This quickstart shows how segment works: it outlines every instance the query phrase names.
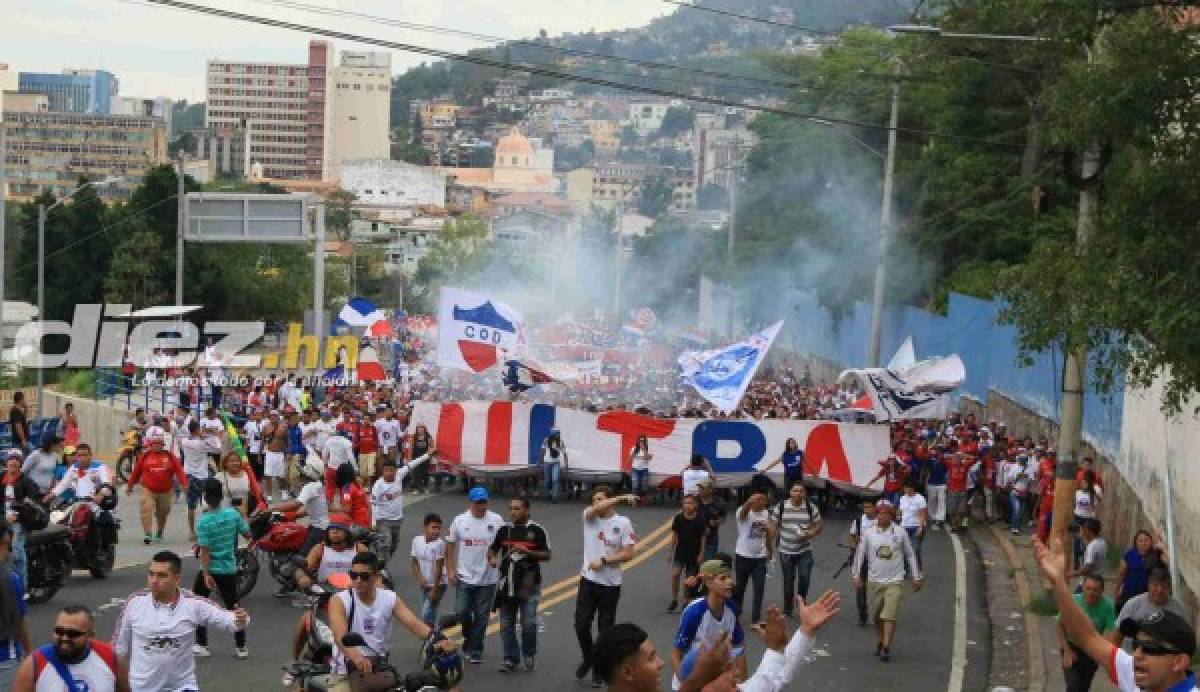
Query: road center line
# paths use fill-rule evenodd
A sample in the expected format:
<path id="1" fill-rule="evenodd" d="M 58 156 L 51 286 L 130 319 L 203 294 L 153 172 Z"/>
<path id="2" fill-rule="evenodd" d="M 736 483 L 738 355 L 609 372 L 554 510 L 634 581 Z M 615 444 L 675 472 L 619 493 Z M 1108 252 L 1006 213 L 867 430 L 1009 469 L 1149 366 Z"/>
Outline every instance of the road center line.
<path id="1" fill-rule="evenodd" d="M 955 596 L 954 639 L 952 663 L 947 692 L 960 692 L 963 688 L 966 660 L 966 640 L 967 634 L 966 611 L 966 575 L 965 554 L 959 537 L 954 533 L 948 533 L 953 546 L 955 561 Z"/>

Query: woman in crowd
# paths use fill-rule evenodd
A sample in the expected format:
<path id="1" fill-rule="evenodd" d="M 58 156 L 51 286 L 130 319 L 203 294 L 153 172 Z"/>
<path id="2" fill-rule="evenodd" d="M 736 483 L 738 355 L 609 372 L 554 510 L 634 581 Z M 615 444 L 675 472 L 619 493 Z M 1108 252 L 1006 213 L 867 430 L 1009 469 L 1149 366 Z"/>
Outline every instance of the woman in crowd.
<path id="1" fill-rule="evenodd" d="M 215 476 L 222 486 L 225 497 L 231 505 L 236 508 L 244 515 L 248 516 L 252 509 L 263 504 L 263 500 L 257 480 L 252 471 L 243 462 L 239 454 L 235 451 L 228 451 L 222 459 L 220 472 Z"/>
<path id="2" fill-rule="evenodd" d="M 1164 551 L 1156 545 L 1153 537 L 1147 530 L 1139 530 L 1134 537 L 1132 545 L 1124 554 L 1121 560 L 1115 586 L 1114 600 L 1118 614 L 1126 601 L 1148 591 L 1148 573 L 1156 567 L 1165 566 L 1166 561 Z"/>
<path id="3" fill-rule="evenodd" d="M 649 481 L 649 465 L 653 456 L 648 449 L 648 438 L 644 434 L 639 436 L 630 454 L 631 464 L 631 484 L 633 493 L 643 500 L 648 491 Z"/>
<path id="4" fill-rule="evenodd" d="M 20 471 L 34 482 L 43 494 L 49 492 L 55 483 L 54 473 L 62 458 L 63 440 L 53 435 L 47 435 L 41 442 L 41 446 L 30 453 L 25 459 Z"/>
<path id="5" fill-rule="evenodd" d="M 59 418 L 59 422 L 58 427 L 60 436 L 62 437 L 66 445 L 73 446 L 78 444 L 80 436 L 78 419 L 74 411 L 73 403 L 67 401 L 64 406 Z"/>
<path id="6" fill-rule="evenodd" d="M 421 457 L 434 449 L 434 441 L 424 423 L 418 423 L 411 437 L 406 462 Z M 417 466 L 413 471 L 411 481 L 414 492 L 423 492 L 428 495 L 429 490 L 430 464 Z M 442 474 L 436 473 L 435 490 L 440 493 L 442 484 Z"/>

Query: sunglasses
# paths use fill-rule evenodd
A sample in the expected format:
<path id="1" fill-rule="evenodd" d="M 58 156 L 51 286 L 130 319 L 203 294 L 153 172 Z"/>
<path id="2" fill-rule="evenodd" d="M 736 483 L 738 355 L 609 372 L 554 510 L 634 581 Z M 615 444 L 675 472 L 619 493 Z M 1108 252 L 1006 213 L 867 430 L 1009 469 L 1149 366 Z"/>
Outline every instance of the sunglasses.
<path id="1" fill-rule="evenodd" d="M 1176 655 L 1182 653 L 1172 647 L 1153 640 L 1139 639 L 1134 639 L 1133 644 L 1133 648 L 1135 652 L 1140 648 L 1144 654 L 1151 656 L 1155 656 Z"/>
<path id="2" fill-rule="evenodd" d="M 370 572 L 358 571 L 350 571 L 349 575 L 352 580 L 358 580 L 367 581 L 373 578 L 374 575 Z"/>
<path id="3" fill-rule="evenodd" d="M 90 632 L 76 629 L 61 627 L 55 627 L 53 630 L 54 635 L 59 638 L 76 639 L 92 634 Z"/>

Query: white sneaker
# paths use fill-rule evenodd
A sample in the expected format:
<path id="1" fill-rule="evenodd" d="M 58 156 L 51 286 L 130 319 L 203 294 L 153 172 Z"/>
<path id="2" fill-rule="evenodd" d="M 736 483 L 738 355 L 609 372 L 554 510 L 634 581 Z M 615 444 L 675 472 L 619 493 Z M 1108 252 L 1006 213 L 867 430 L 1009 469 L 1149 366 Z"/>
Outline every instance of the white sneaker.
<path id="1" fill-rule="evenodd" d="M 211 652 L 208 646 L 207 646 L 197 644 L 193 646 L 193 653 L 195 657 L 202 658 L 206 658 L 211 656 Z"/>
<path id="2" fill-rule="evenodd" d="M 247 647 L 240 647 L 235 649 L 235 654 L 236 658 L 240 659 L 244 659 L 248 658 L 249 654 Z"/>

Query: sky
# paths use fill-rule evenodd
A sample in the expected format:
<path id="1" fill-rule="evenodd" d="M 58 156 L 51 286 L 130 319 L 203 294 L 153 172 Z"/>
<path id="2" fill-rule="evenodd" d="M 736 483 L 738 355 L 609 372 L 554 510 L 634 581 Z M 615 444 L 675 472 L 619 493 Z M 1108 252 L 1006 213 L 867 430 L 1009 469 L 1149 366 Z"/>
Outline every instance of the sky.
<path id="1" fill-rule="evenodd" d="M 203 100 L 205 62 L 210 59 L 304 63 L 308 41 L 319 36 L 258 26 L 130 0 L 0 0 L 0 62 L 24 72 L 58 72 L 65 68 L 107 69 L 117 75 L 122 96 L 155 97 L 162 96 L 193 101 Z M 551 34 L 639 26 L 676 8 L 655 0 L 377 0 L 297 0 L 306 4 L 511 38 L 528 38 L 544 29 Z M 403 29 L 366 20 L 325 15 L 277 5 L 265 0 L 190 0 L 197 4 L 457 52 L 487 45 L 480 41 Z M 392 64 L 395 73 L 429 59 L 423 56 L 393 51 Z M 335 50 L 379 50 L 368 45 L 334 40 Z"/>

